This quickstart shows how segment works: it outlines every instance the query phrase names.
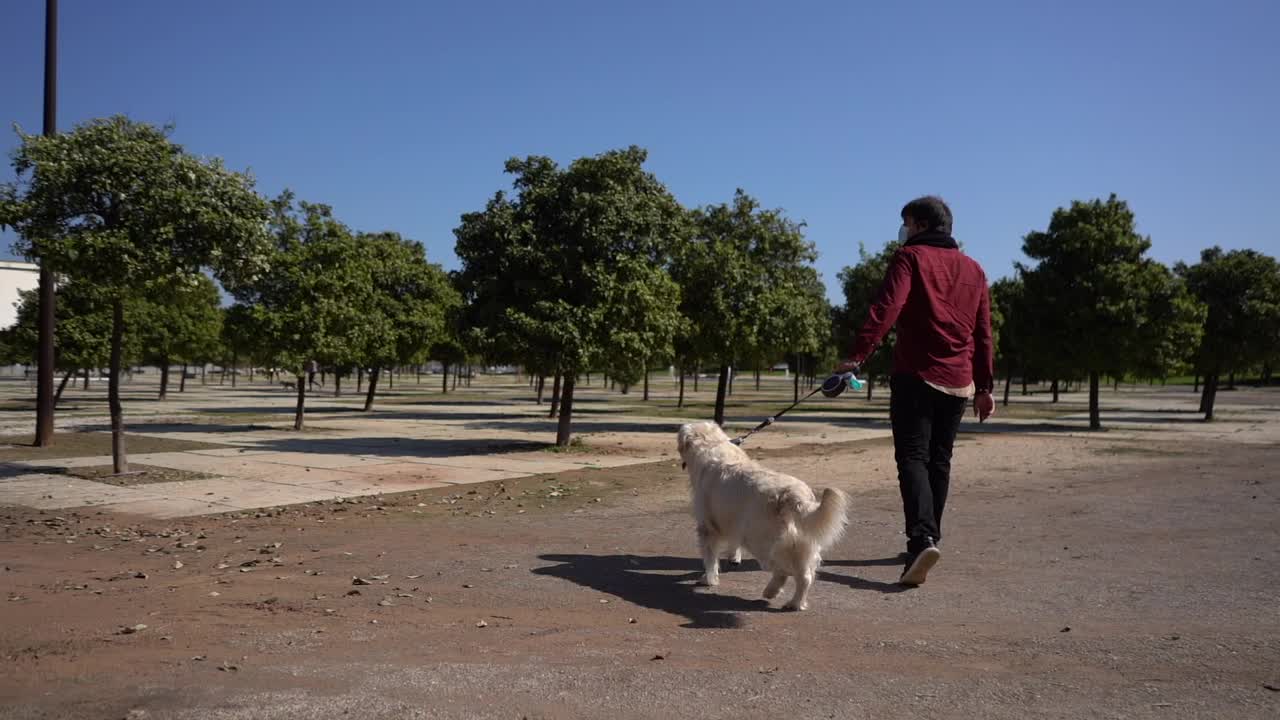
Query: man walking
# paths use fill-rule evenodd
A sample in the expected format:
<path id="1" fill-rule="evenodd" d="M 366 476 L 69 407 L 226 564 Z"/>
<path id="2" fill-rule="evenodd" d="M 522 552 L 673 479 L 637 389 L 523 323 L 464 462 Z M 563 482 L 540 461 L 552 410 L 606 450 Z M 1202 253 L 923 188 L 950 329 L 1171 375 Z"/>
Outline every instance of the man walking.
<path id="1" fill-rule="evenodd" d="M 891 384 L 890 412 L 907 539 L 906 564 L 899 583 L 918 587 L 940 558 L 941 521 L 947 497 L 953 444 L 968 400 L 973 397 L 975 412 L 980 422 L 994 414 L 992 348 L 989 293 L 985 274 L 977 262 L 962 253 L 952 235 L 952 213 L 939 197 L 929 196 L 910 201 L 901 211 L 900 248 L 889 265 L 884 282 L 856 339 L 848 360 L 837 367 L 839 373 L 858 369 L 896 322 L 897 330 Z"/>

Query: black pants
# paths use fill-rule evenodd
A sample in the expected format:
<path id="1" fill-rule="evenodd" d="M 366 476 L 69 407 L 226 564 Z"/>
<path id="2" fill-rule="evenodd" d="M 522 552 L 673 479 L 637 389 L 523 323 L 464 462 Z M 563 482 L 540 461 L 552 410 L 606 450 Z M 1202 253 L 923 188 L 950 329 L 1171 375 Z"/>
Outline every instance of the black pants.
<path id="1" fill-rule="evenodd" d="M 941 540 L 941 522 L 949 488 L 950 465 L 954 441 L 967 404 L 967 400 L 938 391 L 914 375 L 896 375 L 891 378 L 890 410 L 901 494 L 903 502 L 908 553 L 917 553 L 926 546 L 926 537 Z"/>

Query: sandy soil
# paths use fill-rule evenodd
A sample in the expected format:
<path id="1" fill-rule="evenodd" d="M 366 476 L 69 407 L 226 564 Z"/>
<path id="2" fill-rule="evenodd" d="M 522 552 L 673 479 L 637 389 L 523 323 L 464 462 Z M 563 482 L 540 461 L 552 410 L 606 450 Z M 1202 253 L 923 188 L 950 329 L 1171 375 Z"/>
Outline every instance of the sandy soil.
<path id="1" fill-rule="evenodd" d="M 786 613 L 758 598 L 767 577 L 749 561 L 712 592 L 694 588 L 697 566 L 682 474 L 675 464 L 663 463 L 220 517 L 161 522 L 98 514 L 0 509 L 0 718 L 570 718 L 938 717 L 1269 718 L 1280 716 L 1280 477 L 1280 451 L 1275 446 L 1082 440 L 1046 433 L 965 436 L 959 446 L 942 561 L 926 586 L 905 592 L 896 585 L 901 519 L 890 448 L 881 441 L 763 452 L 768 465 L 854 493 L 854 525 L 826 562 L 806 613 Z"/>

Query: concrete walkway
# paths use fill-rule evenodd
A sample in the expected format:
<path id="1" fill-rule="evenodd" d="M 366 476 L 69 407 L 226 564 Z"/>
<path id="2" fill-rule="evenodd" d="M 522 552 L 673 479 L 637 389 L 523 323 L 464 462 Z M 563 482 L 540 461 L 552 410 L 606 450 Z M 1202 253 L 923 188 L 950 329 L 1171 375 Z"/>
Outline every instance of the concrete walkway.
<path id="1" fill-rule="evenodd" d="M 210 514 L 468 484 L 585 469 L 674 460 L 674 433 L 680 418 L 644 416 L 644 406 L 625 405 L 604 395 L 583 394 L 584 408 L 594 399 L 605 412 L 585 413 L 575 422 L 575 430 L 588 438 L 587 448 L 556 454 L 544 449 L 554 429 L 537 406 L 501 399 L 502 388 L 489 400 L 452 404 L 407 402 L 387 406 L 373 418 L 333 404 L 309 412 L 306 433 L 285 430 L 279 414 L 267 426 L 218 414 L 224 424 L 210 420 L 209 403 L 251 410 L 275 397 L 258 392 L 206 388 L 175 415 L 149 417 L 130 426 L 131 434 L 216 444 L 222 447 L 130 455 L 130 463 L 209 475 L 203 479 L 119 486 L 66 475 L 67 469 L 110 466 L 110 456 L 0 463 L 0 503 L 45 509 L 86 508 L 161 518 Z M 1104 399 L 1108 438 L 1141 442 L 1153 433 L 1177 433 L 1202 439 L 1229 437 L 1235 442 L 1278 442 L 1275 403 L 1280 393 L 1261 391 L 1238 392 L 1220 399 L 1222 421 L 1204 425 L 1194 413 L 1195 396 L 1186 389 L 1132 391 Z M 776 449 L 802 444 L 843 442 L 889 436 L 882 408 L 862 407 L 858 415 L 830 411 L 841 406 L 813 404 L 752 438 L 749 447 Z M 1051 432 L 1066 436 L 1089 434 L 1078 395 L 1056 407 L 1062 411 L 1030 417 L 1007 413 L 981 426 L 967 417 L 963 432 Z M 93 429 L 94 417 L 67 417 L 73 424 Z M 740 421 L 731 430 L 745 430 L 749 425 Z"/>

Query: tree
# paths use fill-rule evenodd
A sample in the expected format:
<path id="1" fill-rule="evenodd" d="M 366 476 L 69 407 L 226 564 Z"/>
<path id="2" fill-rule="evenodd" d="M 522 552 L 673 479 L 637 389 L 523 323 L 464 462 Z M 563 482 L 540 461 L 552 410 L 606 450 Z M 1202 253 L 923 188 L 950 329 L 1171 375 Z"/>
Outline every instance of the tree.
<path id="1" fill-rule="evenodd" d="M 59 330 L 55 339 L 55 367 L 67 373 L 56 394 L 55 401 L 61 397 L 62 391 L 73 372 L 95 370 L 106 366 L 110 357 L 111 312 L 90 284 L 63 281 L 59 285 Z M 20 292 L 15 325 L 4 331 L 4 342 L 9 362 L 28 364 L 36 362 L 38 343 L 38 293 L 33 290 Z M 125 350 L 126 356 L 132 358 L 136 352 L 136 343 L 129 343 Z"/>
<path id="2" fill-rule="evenodd" d="M 1145 256 L 1152 242 L 1136 232 L 1133 211 L 1113 194 L 1107 200 L 1077 201 L 1054 212 L 1046 232 L 1033 231 L 1024 238 L 1023 253 L 1038 263 L 1033 267 L 1017 265 L 1028 298 L 1035 298 L 1032 321 L 1036 329 L 1033 355 L 1058 377 L 1068 371 L 1085 371 L 1090 381 L 1090 429 L 1101 429 L 1098 389 L 1101 375 L 1121 376 L 1141 363 L 1140 358 L 1151 352 L 1152 343 L 1160 340 L 1159 332 L 1170 332 L 1172 327 L 1153 320 L 1160 314 L 1161 288 L 1161 266 Z"/>
<path id="3" fill-rule="evenodd" d="M 665 270 L 672 242 L 686 234 L 685 213 L 663 185 L 642 167 L 648 153 L 639 147 L 577 159 L 563 170 L 547 157 L 508 160 L 505 171 L 514 176 L 514 198 L 498 192 L 481 212 L 465 214 L 455 233 L 462 269 L 457 276 L 474 326 L 489 352 L 539 370 L 554 368 L 563 374 L 556 444 L 564 446 L 570 441 L 574 391 L 577 375 L 601 361 L 612 343 L 629 343 L 639 357 L 654 356 L 670 345 L 677 319 L 676 290 Z M 641 303 L 649 310 L 640 314 L 626 304 Z"/>
<path id="4" fill-rule="evenodd" d="M 1024 378 L 1028 370 L 1025 346 L 1032 329 L 1027 325 L 1028 311 L 1024 285 L 1018 277 L 1000 279 L 991 284 L 990 291 L 996 366 L 1004 368 L 1005 382 L 1003 405 L 1007 406 L 1009 402 L 1010 387 L 1015 373 L 1021 373 Z"/>
<path id="5" fill-rule="evenodd" d="M 390 336 L 385 317 L 375 309 L 373 294 L 375 265 L 370 256 L 368 244 L 358 241 L 348 228 L 334 218 L 330 206 L 303 202 L 295 206 L 293 193 L 286 191 L 271 202 L 270 226 L 274 244 L 269 256 L 272 272 L 261 275 L 255 282 L 238 287 L 233 293 L 243 309 L 234 312 L 250 314 L 261 345 L 273 366 L 290 369 L 296 377 L 295 431 L 304 429 L 306 383 L 305 366 L 311 359 L 328 365 L 349 362 L 374 348 L 374 338 Z"/>
<path id="6" fill-rule="evenodd" d="M 805 342 L 810 329 L 817 333 L 824 324 L 821 307 L 813 302 L 811 265 L 816 256 L 812 244 L 803 239 L 802 225 L 788 219 L 781 210 L 764 210 L 756 200 L 738 188 L 732 203 L 705 207 L 692 214 L 696 232 L 691 242 L 682 245 L 673 260 L 672 274 L 681 288 L 681 312 L 697 331 L 681 344 L 684 355 L 715 362 L 719 368 L 714 420 L 722 425 L 730 368 L 739 356 L 769 357 L 775 352 L 799 349 L 780 347 L 791 342 Z M 784 327 L 792 322 L 805 322 L 800 329 Z M 810 328 L 805 318 L 813 318 Z"/>
<path id="7" fill-rule="evenodd" d="M 112 327 L 108 394 L 113 436 L 113 462 L 116 473 L 128 470 L 119 384 L 126 327 L 125 306 L 129 298 L 148 291 L 155 284 L 193 277 L 208 266 L 228 288 L 251 279 L 263 269 L 265 203 L 254 191 L 251 177 L 226 170 L 219 161 L 197 159 L 169 140 L 169 131 L 118 116 L 84 123 L 68 133 L 50 136 L 19 135 L 22 142 L 12 157 L 18 180 L 0 192 L 0 224 L 16 228 L 20 239 L 15 246 L 22 255 L 34 257 L 38 241 L 41 261 L 57 274 L 92 285 L 112 309 Z"/>
<path id="8" fill-rule="evenodd" d="M 225 352 L 224 373 L 229 365 L 233 384 L 235 388 L 239 362 L 240 358 L 247 358 L 251 366 L 265 358 L 259 343 L 261 334 L 251 310 L 244 305 L 234 305 L 222 309 L 221 345 Z"/>
<path id="9" fill-rule="evenodd" d="M 1207 309 L 1202 341 L 1196 355 L 1196 367 L 1205 377 L 1201 406 L 1207 421 L 1212 419 L 1220 375 L 1270 360 L 1280 351 L 1280 265 L 1274 258 L 1253 250 L 1224 251 L 1217 246 L 1202 251 L 1200 262 L 1194 265 L 1178 264 L 1176 270 L 1191 292 Z"/>
<path id="10" fill-rule="evenodd" d="M 409 363 L 447 335 L 447 318 L 461 305 L 461 298 L 440 266 L 428 262 L 422 244 L 401 238 L 397 233 L 363 234 L 357 238 L 370 266 L 371 324 L 379 331 L 368 334 L 368 344 L 360 354 L 362 361 L 373 368 L 364 410 L 372 409 L 380 369 Z"/>
<path id="11" fill-rule="evenodd" d="M 774 286 L 766 302 L 774 308 L 766 316 L 761 335 L 764 345 L 771 349 L 764 355 L 766 367 L 782 356 L 796 364 L 797 371 L 793 378 L 793 399 L 799 401 L 800 374 L 799 367 L 801 358 L 814 358 L 830 345 L 830 320 L 832 309 L 826 298 L 826 289 L 816 269 L 810 266 L 804 265 L 792 268 L 794 274 Z"/>
<path id="12" fill-rule="evenodd" d="M 463 305 L 462 294 L 459 290 L 457 273 L 451 273 L 449 277 L 450 286 L 455 303 L 446 308 L 443 331 L 437 336 L 427 352 L 428 358 L 440 361 L 442 368 L 442 394 L 447 394 L 449 390 L 449 371 L 451 366 L 457 367 L 467 360 L 467 338 L 469 334 L 464 325 L 468 316 L 468 308 Z"/>
<path id="13" fill-rule="evenodd" d="M 184 366 L 212 356 L 220 345 L 223 321 L 218 289 L 212 280 L 202 273 L 155 283 L 146 297 L 133 305 L 135 322 L 129 323 L 138 328 L 140 346 L 145 348 L 144 361 L 158 365 L 161 371 L 158 399 L 166 400 L 171 363 L 181 362 Z"/>

